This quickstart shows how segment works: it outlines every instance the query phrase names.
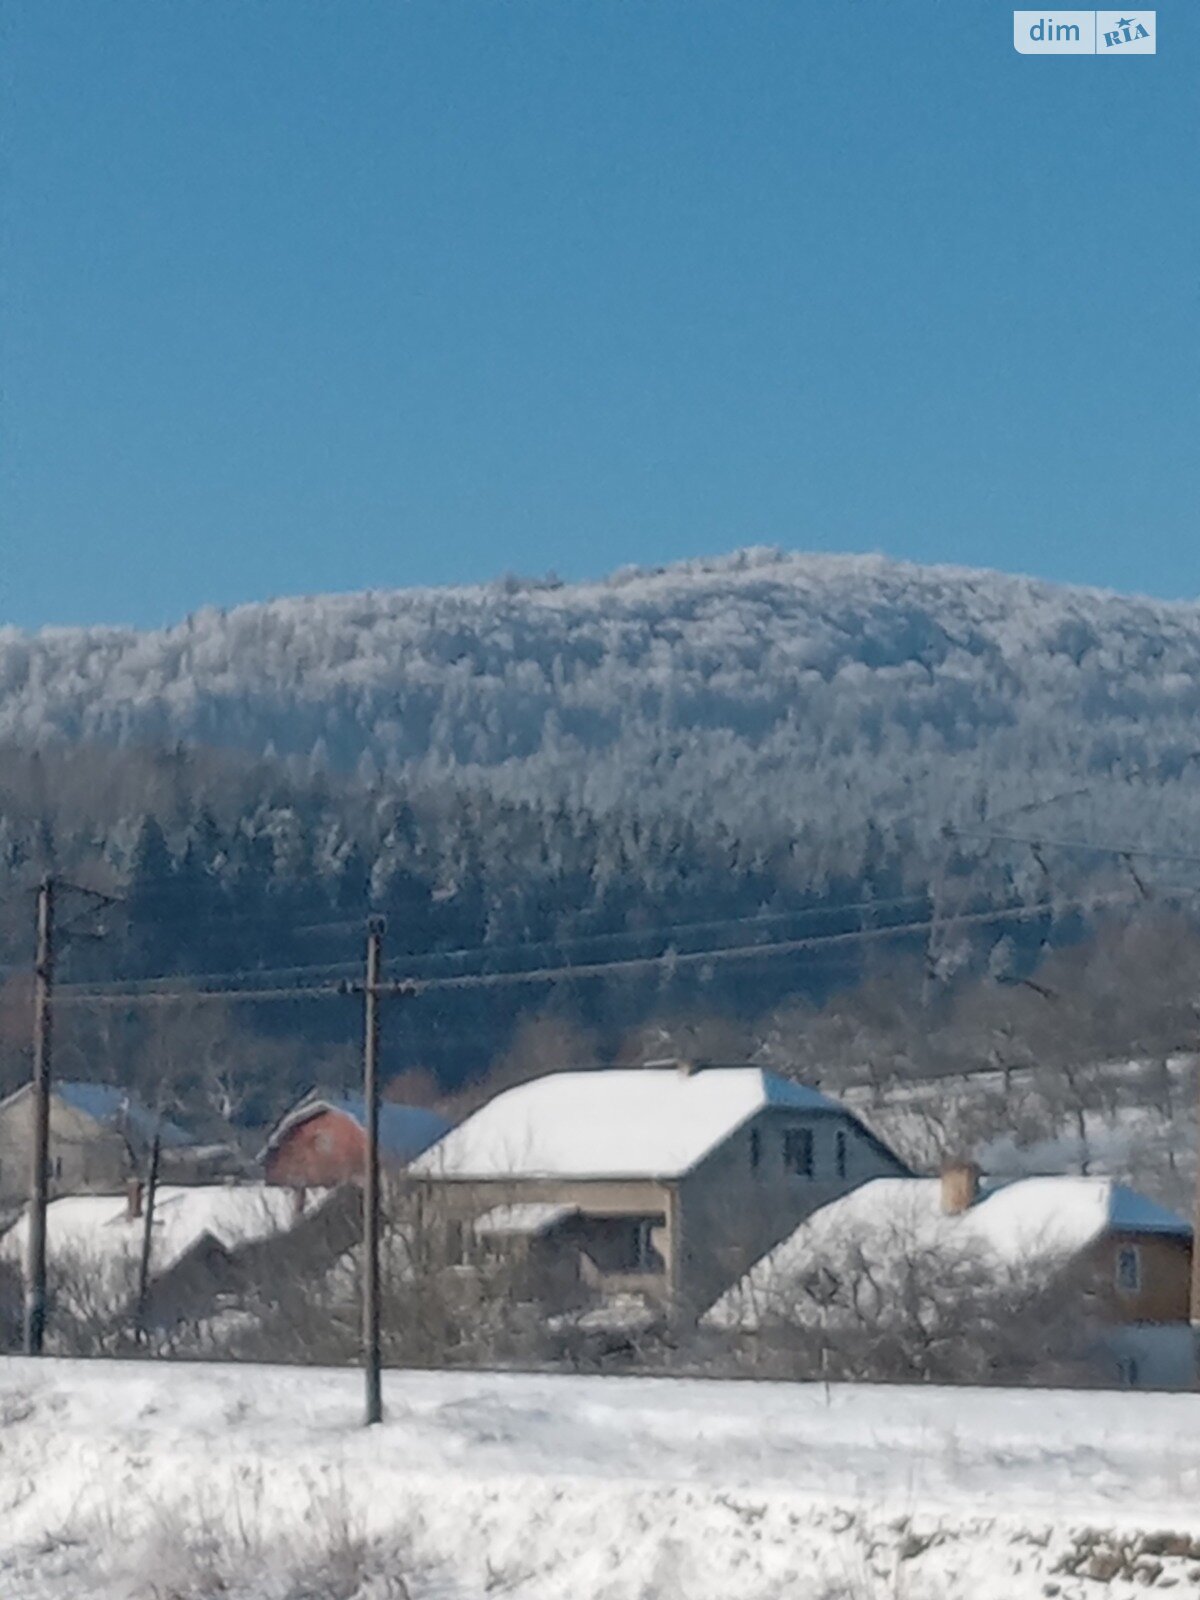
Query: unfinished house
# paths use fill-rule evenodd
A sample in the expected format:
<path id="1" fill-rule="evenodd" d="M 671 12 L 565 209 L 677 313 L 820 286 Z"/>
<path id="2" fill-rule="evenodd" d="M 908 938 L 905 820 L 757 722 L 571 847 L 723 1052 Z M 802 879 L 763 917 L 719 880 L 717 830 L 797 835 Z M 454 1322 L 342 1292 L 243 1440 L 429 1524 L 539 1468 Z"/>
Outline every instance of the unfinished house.
<path id="1" fill-rule="evenodd" d="M 49 1174 L 52 1195 L 113 1193 L 124 1189 L 126 1182 L 145 1167 L 148 1151 L 156 1133 L 160 1138 L 164 1168 L 176 1172 L 198 1148 L 183 1128 L 151 1111 L 137 1097 L 119 1086 L 58 1080 L 53 1086 L 50 1103 Z M 28 1197 L 33 1148 L 34 1108 L 32 1085 L 27 1083 L 0 1103 L 0 1213 L 20 1205 Z"/>
<path id="2" fill-rule="evenodd" d="M 813 1210 L 873 1177 L 905 1175 L 906 1167 L 850 1112 L 816 1091 L 755 1067 L 674 1064 L 640 1068 L 562 1072 L 502 1092 L 411 1165 L 444 1217 L 450 1246 L 467 1265 L 475 1255 L 506 1249 L 539 1259 L 561 1282 L 564 1266 L 581 1288 L 600 1296 L 641 1295 L 683 1318 L 704 1307 Z"/>

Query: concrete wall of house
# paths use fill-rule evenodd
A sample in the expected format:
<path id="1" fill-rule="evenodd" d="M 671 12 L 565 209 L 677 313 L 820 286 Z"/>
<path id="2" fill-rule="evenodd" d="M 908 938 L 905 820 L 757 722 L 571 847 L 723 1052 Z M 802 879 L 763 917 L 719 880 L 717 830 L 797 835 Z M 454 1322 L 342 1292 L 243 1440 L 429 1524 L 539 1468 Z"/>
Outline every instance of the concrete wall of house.
<path id="1" fill-rule="evenodd" d="M 598 1215 L 640 1215 L 666 1211 L 667 1184 L 651 1179 L 621 1179 L 507 1178 L 486 1181 L 432 1178 L 427 1180 L 430 1192 L 440 1198 L 449 1215 L 457 1219 L 473 1218 L 496 1206 L 530 1202 L 542 1202 L 577 1205 L 582 1211 Z"/>
<path id="2" fill-rule="evenodd" d="M 1177 1322 L 1160 1324 L 1127 1324 L 1108 1330 L 1103 1341 L 1104 1361 L 1100 1368 L 1101 1381 L 1120 1387 L 1182 1391 L 1194 1390 L 1197 1385 L 1196 1335 L 1189 1324 Z"/>
<path id="3" fill-rule="evenodd" d="M 1086 1266 L 1093 1272 L 1095 1285 L 1104 1298 L 1107 1320 L 1114 1324 L 1163 1324 L 1180 1323 L 1188 1321 L 1191 1266 L 1191 1242 L 1187 1238 L 1148 1233 L 1112 1233 L 1101 1238 L 1086 1255 Z M 1120 1252 L 1129 1246 L 1138 1250 L 1140 1288 L 1135 1291 L 1122 1290 L 1117 1279 Z"/>
<path id="4" fill-rule="evenodd" d="M 583 1280 L 611 1291 L 634 1289 L 666 1299 L 672 1291 L 668 1265 L 673 1256 L 671 1185 L 652 1179 L 619 1179 L 503 1178 L 484 1182 L 435 1178 L 426 1180 L 432 1208 L 442 1208 L 447 1223 L 468 1223 L 494 1207 L 521 1203 L 544 1202 L 577 1206 L 583 1214 L 561 1233 L 561 1242 L 581 1255 Z M 607 1270 L 605 1230 L 599 1219 L 662 1218 L 651 1231 L 652 1246 L 664 1264 L 661 1272 L 624 1272 Z"/>
<path id="5" fill-rule="evenodd" d="M 584 1280 L 611 1291 L 635 1289 L 660 1297 L 684 1318 L 698 1314 L 816 1208 L 870 1178 L 903 1174 L 904 1166 L 874 1141 L 852 1117 L 831 1113 L 806 1113 L 768 1107 L 718 1146 L 697 1168 L 680 1180 L 508 1178 L 482 1182 L 430 1179 L 430 1190 L 450 1221 L 467 1222 L 496 1206 L 538 1201 L 576 1205 L 583 1214 L 570 1236 L 584 1256 Z M 663 1266 L 660 1271 L 627 1273 L 605 1270 L 598 1228 L 589 1228 L 589 1218 L 659 1217 L 650 1237 Z M 813 1170 L 811 1177 L 794 1174 L 785 1166 L 785 1134 L 804 1129 L 812 1134 Z M 838 1172 L 837 1142 L 839 1131 L 845 1140 L 845 1174 Z M 596 1250 L 589 1255 L 589 1234 L 596 1235 Z"/>
<path id="6" fill-rule="evenodd" d="M 51 1097 L 49 1160 L 51 1196 L 84 1193 L 113 1193 L 119 1191 L 132 1172 L 131 1159 L 123 1137 L 77 1111 L 58 1098 Z M 33 1141 L 33 1095 L 25 1091 L 0 1112 L 0 1205 L 19 1203 L 28 1195 Z"/>
<path id="7" fill-rule="evenodd" d="M 811 1212 L 872 1178 L 906 1174 L 903 1164 L 875 1141 L 853 1117 L 836 1113 L 808 1113 L 769 1106 L 738 1129 L 680 1182 L 677 1234 L 681 1242 L 673 1290 L 682 1316 L 698 1315 L 768 1251 L 791 1233 Z M 786 1136 L 803 1129 L 811 1134 L 813 1159 L 811 1176 L 791 1171 L 785 1159 Z M 839 1162 L 839 1135 L 843 1141 L 844 1162 Z"/>
<path id="8" fill-rule="evenodd" d="M 365 1152 L 365 1132 L 353 1118 L 340 1111 L 328 1110 L 316 1114 L 293 1126 L 267 1155 L 264 1164 L 266 1181 L 273 1184 L 308 1187 L 332 1187 L 345 1182 L 361 1181 Z"/>

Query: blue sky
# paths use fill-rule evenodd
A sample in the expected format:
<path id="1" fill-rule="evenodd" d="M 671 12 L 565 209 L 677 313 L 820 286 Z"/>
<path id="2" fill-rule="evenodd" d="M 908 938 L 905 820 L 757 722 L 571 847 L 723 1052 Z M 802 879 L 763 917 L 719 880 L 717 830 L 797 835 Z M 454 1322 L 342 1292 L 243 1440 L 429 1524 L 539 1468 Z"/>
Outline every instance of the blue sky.
<path id="1" fill-rule="evenodd" d="M 1173 596 L 1200 595 L 1200 6 L 1159 6 L 1160 54 L 1131 61 L 1017 56 L 1010 10 L 986 0 L 170 0 L 7 0 L 2 11 L 5 187 L 0 621 L 161 623 L 200 606 L 295 592 L 475 580 L 509 570 L 574 577 L 759 543 L 978 564 Z"/>

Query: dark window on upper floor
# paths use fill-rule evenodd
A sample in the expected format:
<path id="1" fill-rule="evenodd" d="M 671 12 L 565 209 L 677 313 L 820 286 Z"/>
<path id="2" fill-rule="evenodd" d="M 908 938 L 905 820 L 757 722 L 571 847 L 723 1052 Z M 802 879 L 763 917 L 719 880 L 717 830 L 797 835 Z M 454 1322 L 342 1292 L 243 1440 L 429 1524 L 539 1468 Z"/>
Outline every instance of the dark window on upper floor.
<path id="1" fill-rule="evenodd" d="M 813 1134 L 810 1129 L 792 1129 L 784 1131 L 783 1140 L 783 1161 L 785 1170 L 794 1175 L 811 1178 L 814 1170 L 814 1149 Z"/>
<path id="2" fill-rule="evenodd" d="M 848 1159 L 848 1142 L 846 1130 L 840 1127 L 835 1133 L 835 1166 L 836 1174 L 839 1179 L 845 1179 L 847 1175 Z"/>
<path id="3" fill-rule="evenodd" d="M 1140 1251 L 1136 1245 L 1122 1246 L 1117 1253 L 1115 1276 L 1116 1286 L 1121 1293 L 1136 1294 L 1141 1290 L 1141 1268 Z"/>
<path id="4" fill-rule="evenodd" d="M 752 1169 L 758 1169 L 761 1159 L 761 1135 L 759 1129 L 755 1128 L 750 1130 L 749 1141 L 749 1161 Z"/>

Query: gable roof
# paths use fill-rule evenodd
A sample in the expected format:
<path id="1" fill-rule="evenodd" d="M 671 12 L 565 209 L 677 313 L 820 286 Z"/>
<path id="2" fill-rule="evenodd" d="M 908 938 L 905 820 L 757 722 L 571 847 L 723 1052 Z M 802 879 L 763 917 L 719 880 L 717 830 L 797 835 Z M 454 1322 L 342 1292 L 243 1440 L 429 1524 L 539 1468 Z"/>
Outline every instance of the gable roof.
<path id="1" fill-rule="evenodd" d="M 416 1171 L 455 1179 L 648 1177 L 674 1178 L 692 1169 L 746 1120 L 767 1107 L 849 1116 L 840 1106 L 815 1090 L 754 1067 L 713 1067 L 687 1071 L 673 1067 L 560 1072 L 527 1082 L 496 1096 L 413 1164 Z"/>
<path id="2" fill-rule="evenodd" d="M 1023 1178 L 990 1191 L 966 1214 L 979 1232 L 997 1251 L 1022 1254 L 1032 1249 L 1046 1252 L 1075 1253 L 1105 1233 L 1140 1232 L 1187 1238 L 1192 1234 L 1188 1222 L 1143 1194 L 1109 1178 L 1065 1175 Z"/>
<path id="3" fill-rule="evenodd" d="M 228 1248 L 289 1230 L 296 1221 L 294 1201 L 287 1190 L 265 1184 L 193 1186 L 161 1185 L 156 1188 L 152 1232 L 152 1271 L 162 1273 L 204 1238 L 209 1236 Z M 47 1246 L 52 1262 L 69 1260 L 82 1266 L 128 1267 L 140 1257 L 146 1217 L 130 1217 L 126 1196 L 68 1196 L 52 1201 L 47 1209 Z M 0 1239 L 0 1257 L 12 1260 L 23 1258 L 28 1234 L 28 1215 L 26 1211 Z"/>
<path id="4" fill-rule="evenodd" d="M 1109 1178 L 1065 1176 L 1022 1178 L 989 1191 L 966 1212 L 950 1215 L 943 1212 L 941 1181 L 935 1178 L 882 1178 L 871 1180 L 817 1210 L 763 1258 L 713 1306 L 705 1318 L 717 1325 L 753 1328 L 773 1304 L 788 1306 L 813 1270 L 850 1252 L 880 1281 L 886 1281 L 890 1264 L 913 1250 L 934 1252 L 950 1266 L 973 1261 L 1001 1276 L 1019 1270 L 1051 1270 L 1076 1256 L 1104 1234 L 1147 1233 L 1189 1239 L 1192 1230 L 1186 1221 L 1143 1195 Z"/>
<path id="5" fill-rule="evenodd" d="M 380 1107 L 379 1132 L 381 1152 L 396 1161 L 408 1162 L 426 1150 L 444 1135 L 451 1126 L 448 1119 L 435 1111 L 384 1101 Z M 291 1131 L 316 1115 L 331 1112 L 349 1117 L 361 1127 L 365 1127 L 366 1109 L 363 1096 L 339 1094 L 335 1095 L 314 1095 L 304 1100 L 284 1116 L 273 1130 L 261 1154 L 262 1158 L 278 1147 Z"/>
<path id="6" fill-rule="evenodd" d="M 157 1131 L 164 1148 L 183 1148 L 192 1146 L 196 1141 L 183 1127 L 150 1109 L 136 1094 L 122 1086 L 54 1079 L 51 1086 L 51 1095 L 73 1110 L 110 1130 L 132 1138 L 141 1145 L 150 1146 Z M 0 1104 L 1 1109 L 32 1093 L 33 1085 L 27 1082 Z"/>

